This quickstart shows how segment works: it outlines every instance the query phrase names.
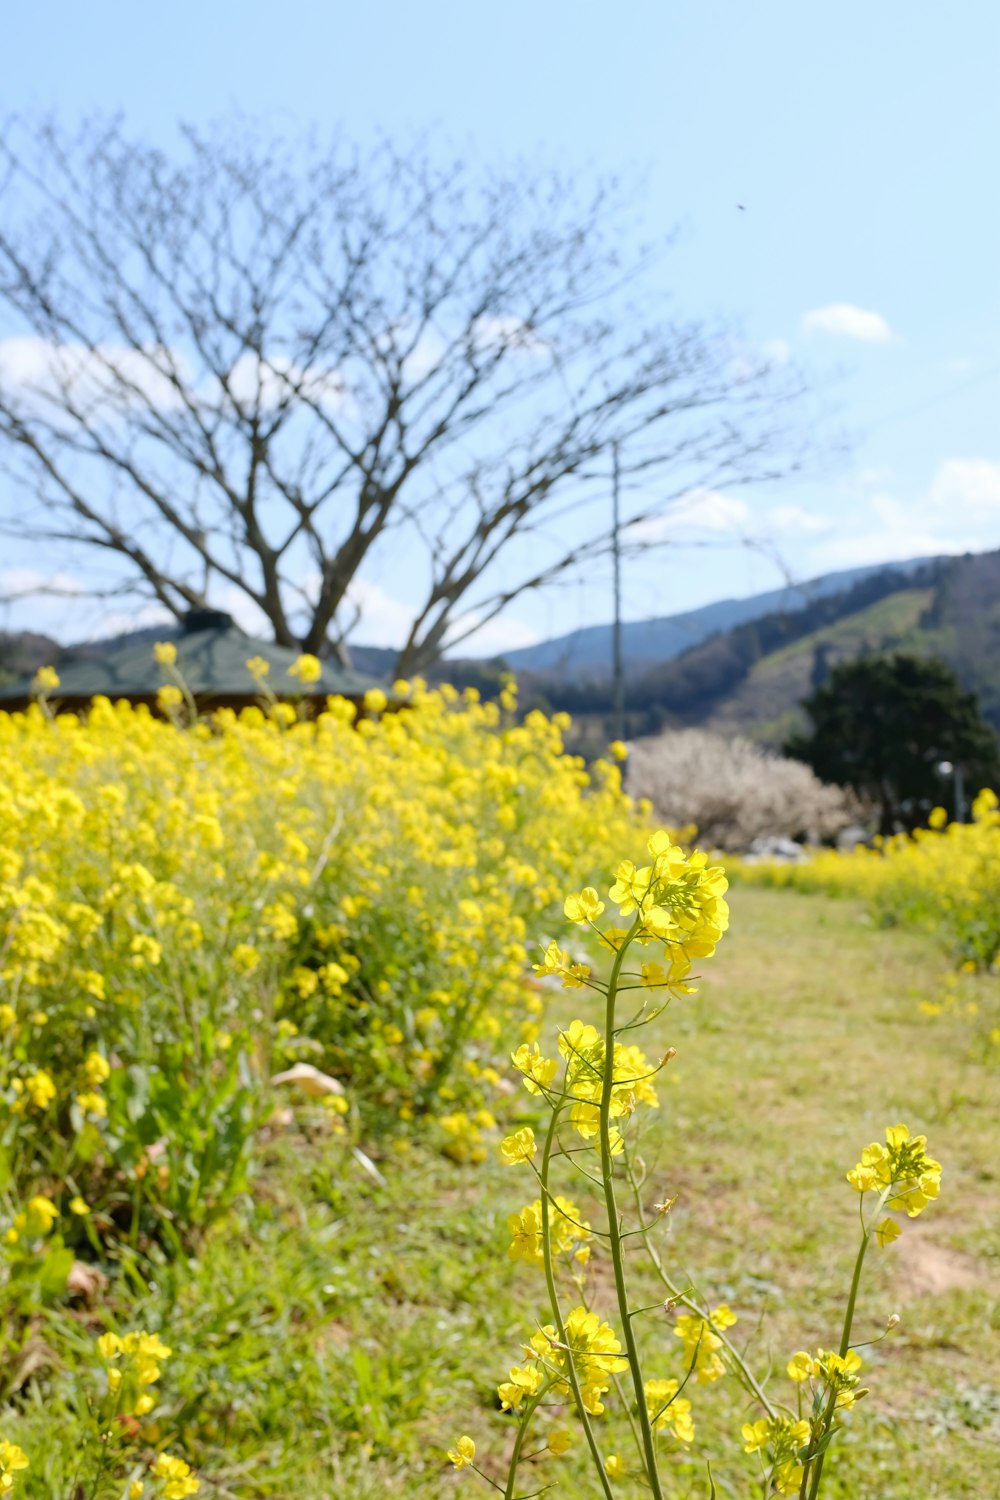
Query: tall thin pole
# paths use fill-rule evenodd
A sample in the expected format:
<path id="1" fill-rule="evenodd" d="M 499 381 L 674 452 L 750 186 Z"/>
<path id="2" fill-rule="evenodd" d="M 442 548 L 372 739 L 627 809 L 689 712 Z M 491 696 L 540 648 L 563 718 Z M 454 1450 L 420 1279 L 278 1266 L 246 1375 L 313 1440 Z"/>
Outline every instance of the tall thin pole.
<path id="1" fill-rule="evenodd" d="M 612 495 L 613 513 L 612 544 L 614 595 L 614 613 L 612 639 L 612 705 L 613 739 L 625 740 L 625 710 L 621 623 L 621 582 L 619 450 L 617 441 L 612 444 Z"/>

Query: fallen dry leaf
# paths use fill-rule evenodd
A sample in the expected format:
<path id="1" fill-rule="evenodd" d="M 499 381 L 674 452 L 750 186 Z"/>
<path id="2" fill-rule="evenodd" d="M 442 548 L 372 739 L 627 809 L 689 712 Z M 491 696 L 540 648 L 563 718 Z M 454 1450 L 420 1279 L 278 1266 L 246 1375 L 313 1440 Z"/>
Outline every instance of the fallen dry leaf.
<path id="1" fill-rule="evenodd" d="M 316 1098 L 332 1095 L 342 1095 L 344 1091 L 343 1085 L 338 1080 L 307 1063 L 297 1063 L 292 1068 L 271 1076 L 271 1085 L 292 1084 L 309 1097 Z"/>

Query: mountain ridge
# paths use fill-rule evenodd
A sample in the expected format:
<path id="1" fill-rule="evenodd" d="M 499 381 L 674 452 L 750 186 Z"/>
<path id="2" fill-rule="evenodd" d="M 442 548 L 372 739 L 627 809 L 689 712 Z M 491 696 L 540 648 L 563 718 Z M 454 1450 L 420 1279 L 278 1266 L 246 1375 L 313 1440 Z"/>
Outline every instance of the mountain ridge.
<path id="1" fill-rule="evenodd" d="M 777 749 L 804 721 L 801 704 L 839 662 L 898 651 L 934 657 L 950 666 L 965 688 L 977 692 L 983 717 L 1000 731 L 1000 551 L 933 558 L 910 572 L 884 568 L 858 580 L 841 594 L 818 597 L 798 611 L 771 613 L 716 634 L 626 680 L 626 737 L 635 738 L 669 728 L 708 728 L 726 736 L 741 735 Z M 595 752 L 611 733 L 611 682 L 539 673 L 521 679 L 541 704 L 571 712 L 578 741 Z"/>
<path id="2" fill-rule="evenodd" d="M 938 555 L 840 570 L 739 599 L 726 598 L 690 611 L 622 623 L 622 645 L 626 673 L 634 673 L 638 665 L 672 659 L 716 634 L 776 612 L 794 613 L 814 600 L 844 592 L 857 582 L 889 572 L 907 574 L 944 560 Z M 588 677 L 610 676 L 612 623 L 606 622 L 584 627 L 535 645 L 497 654 L 511 671 L 543 675 L 550 671 L 586 673 Z"/>

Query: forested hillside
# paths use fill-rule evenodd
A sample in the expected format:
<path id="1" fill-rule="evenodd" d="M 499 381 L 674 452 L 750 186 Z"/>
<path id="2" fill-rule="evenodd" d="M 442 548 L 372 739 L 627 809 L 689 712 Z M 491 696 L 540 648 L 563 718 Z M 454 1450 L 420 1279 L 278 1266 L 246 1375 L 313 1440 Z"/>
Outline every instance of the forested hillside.
<path id="1" fill-rule="evenodd" d="M 800 610 L 774 612 L 717 634 L 651 669 L 629 675 L 627 684 L 628 734 L 648 734 L 664 727 L 704 726 L 779 746 L 799 720 L 799 702 L 824 681 L 833 664 L 864 655 L 903 650 L 939 657 L 951 666 L 966 687 L 978 692 L 985 717 L 1000 730 L 1000 551 L 928 562 L 906 573 L 890 569 L 862 579 L 837 596 L 817 598 Z M 606 682 L 561 681 L 537 673 L 526 680 L 524 687 L 552 706 L 571 711 L 596 733 L 611 711 L 610 690 Z"/>

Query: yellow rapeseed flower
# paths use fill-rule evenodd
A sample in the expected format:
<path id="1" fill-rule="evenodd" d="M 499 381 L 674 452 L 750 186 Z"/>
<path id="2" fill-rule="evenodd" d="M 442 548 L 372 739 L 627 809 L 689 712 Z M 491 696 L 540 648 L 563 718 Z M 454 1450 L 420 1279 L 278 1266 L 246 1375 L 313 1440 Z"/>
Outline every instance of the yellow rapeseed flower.
<path id="1" fill-rule="evenodd" d="M 599 898 L 597 891 L 592 887 L 587 887 L 577 895 L 567 896 L 564 903 L 564 914 L 569 921 L 579 925 L 595 922 L 605 909 L 605 905 Z"/>
<path id="2" fill-rule="evenodd" d="M 537 1151 L 537 1145 L 532 1128 L 528 1126 L 518 1130 L 500 1142 L 499 1149 L 500 1160 L 507 1165 L 531 1161 Z"/>
<path id="3" fill-rule="evenodd" d="M 815 1360 L 806 1351 L 797 1351 L 788 1363 L 786 1367 L 789 1377 L 796 1382 L 803 1382 L 818 1373 L 818 1367 Z"/>
<path id="4" fill-rule="evenodd" d="M 86 1058 L 84 1065 L 84 1071 L 88 1080 L 92 1087 L 98 1087 L 109 1078 L 111 1070 L 110 1065 L 106 1059 L 97 1051 L 91 1051 Z"/>
<path id="5" fill-rule="evenodd" d="M 56 1087 L 50 1075 L 44 1070 L 40 1070 L 24 1081 L 24 1087 L 27 1095 L 34 1108 L 43 1112 L 56 1097 Z"/>
<path id="6" fill-rule="evenodd" d="M 29 1201 L 27 1210 L 28 1228 L 29 1233 L 48 1235 L 51 1231 L 59 1215 L 56 1205 L 47 1197 L 40 1195 L 36 1195 Z"/>
<path id="7" fill-rule="evenodd" d="M 163 1481 L 162 1500 L 183 1500 L 187 1497 L 196 1494 L 200 1488 L 200 1482 L 194 1475 L 190 1467 L 184 1460 L 161 1452 L 156 1458 L 150 1468 L 154 1476 Z"/>
<path id="8" fill-rule="evenodd" d="M 669 1430 L 678 1441 L 685 1443 L 694 1442 L 695 1431 L 691 1413 L 691 1401 L 679 1395 L 680 1386 L 676 1379 L 646 1381 L 644 1387 L 646 1407 L 651 1422 L 657 1431 Z"/>
<path id="9" fill-rule="evenodd" d="M 700 1384 L 709 1384 L 725 1375 L 726 1367 L 718 1351 L 724 1347 L 723 1342 L 714 1329 L 726 1329 L 737 1322 L 736 1315 L 724 1303 L 711 1311 L 707 1320 L 696 1314 L 684 1313 L 677 1318 L 673 1333 L 682 1340 L 687 1367 L 693 1370 L 695 1380 Z"/>
<path id="10" fill-rule="evenodd" d="M 14 1475 L 19 1472 L 29 1468 L 29 1458 L 19 1446 L 4 1439 L 0 1439 L 0 1494 L 8 1494 L 13 1488 L 15 1482 Z"/>
<path id="11" fill-rule="evenodd" d="M 456 1470 L 469 1466 L 474 1462 L 476 1451 L 475 1443 L 471 1437 L 464 1435 L 457 1440 L 455 1448 L 447 1451 L 447 1459 L 452 1463 Z"/>
<path id="12" fill-rule="evenodd" d="M 497 1391 L 503 1410 L 520 1411 L 525 1400 L 538 1394 L 545 1383 L 545 1376 L 542 1370 L 534 1365 L 521 1367 L 512 1367 L 509 1371 L 509 1379 L 498 1386 Z"/>
<path id="13" fill-rule="evenodd" d="M 288 669 L 288 674 L 296 678 L 304 685 L 310 685 L 319 681 L 322 675 L 322 664 L 319 658 L 309 653 L 302 653 Z"/>

